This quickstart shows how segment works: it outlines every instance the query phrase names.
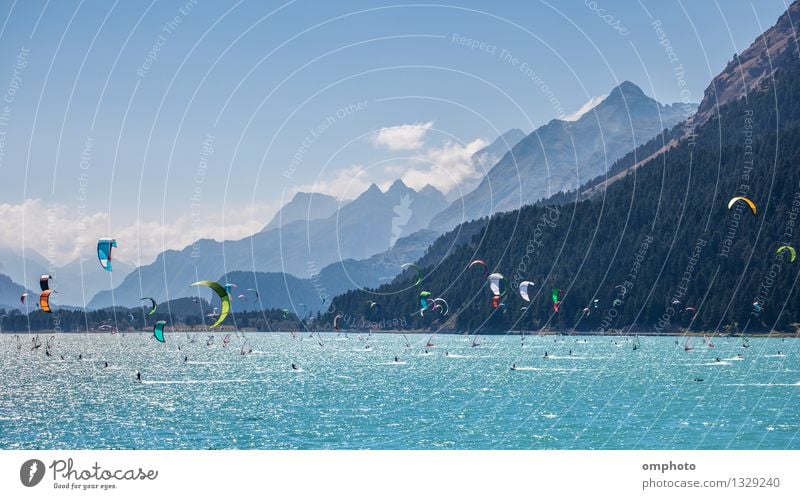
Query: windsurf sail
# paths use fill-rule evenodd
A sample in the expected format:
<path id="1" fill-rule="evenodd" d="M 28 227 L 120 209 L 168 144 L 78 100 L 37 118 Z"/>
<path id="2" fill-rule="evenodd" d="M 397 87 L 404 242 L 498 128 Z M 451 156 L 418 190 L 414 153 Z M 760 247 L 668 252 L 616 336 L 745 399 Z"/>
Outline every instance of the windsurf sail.
<path id="1" fill-rule="evenodd" d="M 478 335 L 476 334 L 473 338 L 471 346 L 474 347 L 480 346 L 481 342 L 481 340 L 480 335 Z"/>
<path id="2" fill-rule="evenodd" d="M 250 353 L 252 353 L 252 349 L 249 345 L 247 339 L 245 339 L 240 350 L 240 354 L 242 355 L 246 355 Z"/>

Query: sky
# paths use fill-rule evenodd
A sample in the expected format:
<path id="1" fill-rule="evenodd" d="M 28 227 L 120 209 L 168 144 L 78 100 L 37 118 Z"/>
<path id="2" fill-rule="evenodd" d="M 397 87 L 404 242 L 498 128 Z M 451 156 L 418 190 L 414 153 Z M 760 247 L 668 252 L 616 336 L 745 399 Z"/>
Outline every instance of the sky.
<path id="1" fill-rule="evenodd" d="M 555 118 L 571 118 L 627 79 L 662 103 L 699 102 L 710 80 L 787 9 L 785 1 L 520 1 L 506 2 L 454 1 L 443 4 L 413 2 L 351 1 L 228 2 L 201 0 L 138 2 L 91 1 L 0 1 L 0 187 L 0 246 L 34 249 L 61 265 L 92 249 L 97 237 L 112 236 L 120 242 L 114 256 L 136 265 L 147 264 L 162 250 L 182 248 L 199 238 L 238 239 L 260 230 L 278 209 L 298 191 L 325 192 L 343 200 L 354 198 L 373 182 L 384 188 L 399 178 L 415 189 L 431 184 L 451 197 L 484 174 L 470 163 L 469 156 L 512 127 L 527 133 Z"/>

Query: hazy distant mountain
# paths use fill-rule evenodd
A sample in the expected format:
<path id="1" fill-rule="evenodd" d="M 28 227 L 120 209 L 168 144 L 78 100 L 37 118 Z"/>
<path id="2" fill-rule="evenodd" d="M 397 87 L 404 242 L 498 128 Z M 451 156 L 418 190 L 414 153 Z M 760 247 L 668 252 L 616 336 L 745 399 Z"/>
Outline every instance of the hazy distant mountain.
<path id="1" fill-rule="evenodd" d="M 241 240 L 220 242 L 204 239 L 179 251 L 171 250 L 161 253 L 152 264 L 138 268 L 127 277 L 113 292 L 117 303 L 129 306 L 136 304 L 141 296 L 152 296 L 160 301 L 190 295 L 189 284 L 199 279 L 214 279 L 232 271 L 265 272 L 281 272 L 302 278 L 317 274 L 326 266 L 332 263 L 350 259 L 364 259 L 385 251 L 403 237 L 427 227 L 432 217 L 446 207 L 447 203 L 442 193 L 429 185 L 417 192 L 398 180 L 384 193 L 374 184 L 357 198 L 342 207 L 329 217 L 317 220 L 298 220 L 276 229 L 258 233 Z M 93 308 L 110 306 L 112 302 L 111 291 L 104 291 L 97 294 L 88 305 Z"/>
<path id="2" fill-rule="evenodd" d="M 53 284 L 59 293 L 57 302 L 62 305 L 85 306 L 95 294 L 103 290 L 111 289 L 116 285 L 120 284 L 133 269 L 133 265 L 117 260 L 113 260 L 113 272 L 108 272 L 101 267 L 96 258 L 83 257 L 75 260 L 61 267 L 55 268 L 53 272 L 54 278 L 58 281 Z"/>
<path id="3" fill-rule="evenodd" d="M 478 151 L 472 155 L 471 159 L 476 168 L 481 174 L 482 177 L 472 182 L 464 182 L 459 186 L 462 192 L 469 192 L 477 186 L 485 175 L 509 151 L 518 143 L 525 138 L 525 133 L 519 129 L 511 129 L 498 137 L 489 145 Z"/>
<path id="4" fill-rule="evenodd" d="M 349 289 L 375 287 L 393 280 L 401 271 L 403 263 L 413 263 L 423 256 L 429 247 L 439 236 L 437 232 L 427 229 L 423 229 L 400 239 L 388 250 L 361 260 L 349 259 L 331 264 L 321 270 L 318 276 L 314 278 L 327 286 L 326 291 L 328 296 L 333 296 Z"/>
<path id="5" fill-rule="evenodd" d="M 50 267 L 46 258 L 32 249 L 27 249 L 23 258 L 22 253 L 13 249 L 3 248 L 0 252 L 0 271 L 10 277 L 13 281 L 26 286 L 31 289 L 39 290 L 38 280 L 42 274 L 51 274 L 55 277 L 51 287 L 58 290 L 57 303 L 64 306 L 83 306 L 98 292 L 105 289 L 111 289 L 116 284 L 121 283 L 128 274 L 133 270 L 133 266 L 122 261 L 114 260 L 113 265 L 113 272 L 108 272 L 101 267 L 94 256 L 77 259 L 63 266 Z"/>
<path id="6" fill-rule="evenodd" d="M 232 307 L 233 311 L 244 311 L 274 308 L 287 309 L 299 316 L 304 316 L 307 312 L 316 313 L 316 311 L 328 307 L 323 305 L 315 290 L 314 283 L 309 279 L 300 279 L 291 275 L 273 272 L 251 272 L 233 271 L 219 277 L 220 282 L 236 283 L 237 287 L 231 298 Z M 259 294 L 258 299 L 253 292 L 246 291 L 248 288 L 257 289 Z"/>
<path id="7" fill-rule="evenodd" d="M 329 195 L 318 193 L 312 193 L 298 192 L 295 196 L 276 213 L 272 219 L 261 231 L 264 232 L 287 225 L 292 222 L 300 220 L 314 220 L 326 218 L 330 216 L 345 203 Z"/>
<path id="8" fill-rule="evenodd" d="M 10 277 L 14 282 L 23 284 L 28 283 L 28 287 L 35 286 L 38 288 L 38 282 L 39 276 L 47 271 L 48 265 L 47 259 L 35 251 L 30 249 L 26 250 L 24 257 L 21 252 L 8 248 L 0 248 L 0 273 L 4 274 Z"/>
<path id="9" fill-rule="evenodd" d="M 0 274 L 0 308 L 4 309 L 7 311 L 14 308 L 24 310 L 24 306 L 20 303 L 20 296 L 27 290 L 22 286 L 13 281 L 10 277 L 4 274 Z M 30 302 L 31 311 L 33 308 L 36 297 L 31 297 L 35 300 Z"/>
<path id="10" fill-rule="evenodd" d="M 539 128 L 519 142 L 491 170 L 475 190 L 456 200 L 432 221 L 430 228 L 443 232 L 463 221 L 475 219 L 497 212 L 512 210 L 562 191 L 574 189 L 589 180 L 605 173 L 613 162 L 664 130 L 684 120 L 695 109 L 681 104 L 663 105 L 648 97 L 634 84 L 626 81 L 619 85 L 597 106 L 573 122 L 554 120 Z"/>

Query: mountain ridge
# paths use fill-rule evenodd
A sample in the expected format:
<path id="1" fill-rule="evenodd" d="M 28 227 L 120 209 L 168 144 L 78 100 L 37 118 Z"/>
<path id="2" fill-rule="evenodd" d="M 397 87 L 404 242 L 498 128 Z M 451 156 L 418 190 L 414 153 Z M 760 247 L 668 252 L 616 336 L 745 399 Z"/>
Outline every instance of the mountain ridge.
<path id="1" fill-rule="evenodd" d="M 202 239 L 180 250 L 168 250 L 158 255 L 155 261 L 132 272 L 116 289 L 98 292 L 89 303 L 89 308 L 103 308 L 115 302 L 132 307 L 142 296 L 152 296 L 160 301 L 189 295 L 188 284 L 202 278 L 214 279 L 233 271 L 256 272 L 281 272 L 299 278 L 309 278 L 328 265 L 344 260 L 362 260 L 386 251 L 400 239 L 427 227 L 431 217 L 447 204 L 442 193 L 432 187 L 415 191 L 398 180 L 384 193 L 375 183 L 353 201 L 342 206 L 332 215 L 324 219 L 310 220 L 296 220 L 281 227 L 233 241 L 218 241 Z M 368 234 L 364 232 L 364 227 L 370 227 Z"/>
<path id="2" fill-rule="evenodd" d="M 261 232 L 265 232 L 282 227 L 290 223 L 300 220 L 314 220 L 326 218 L 333 214 L 339 208 L 347 202 L 345 201 L 340 201 L 333 196 L 321 193 L 305 192 L 297 192 L 288 203 L 285 204 L 273 217 L 268 224 L 261 229 Z"/>
<path id="3" fill-rule="evenodd" d="M 527 205 L 519 210 L 494 215 L 468 243 L 455 248 L 444 258 L 429 259 L 423 266 L 424 280 L 416 287 L 411 272 L 377 289 L 348 292 L 332 300 L 336 311 L 357 321 L 366 315 L 365 300 L 380 300 L 382 313 L 388 317 L 411 317 L 409 328 L 503 333 L 517 330 L 676 333 L 700 330 L 715 334 L 763 333 L 774 330 L 797 333 L 800 304 L 796 268 L 775 248 L 793 242 L 798 190 L 795 167 L 800 158 L 800 59 L 796 50 L 787 50 L 769 80 L 747 98 L 729 100 L 691 136 L 684 136 L 681 123 L 665 134 L 663 142 L 678 144 L 661 152 L 658 137 L 627 154 L 619 168 L 622 173 L 638 157 L 649 158 L 631 175 L 624 175 L 606 189 L 603 198 L 560 200 L 555 204 Z M 503 307 L 493 307 L 484 272 L 469 270 L 469 261 L 481 257 L 490 271 L 504 273 L 510 291 L 502 296 Z M 449 301 L 450 318 L 418 310 L 420 289 Z M 728 209 L 729 198 L 747 194 L 759 204 L 751 213 L 742 203 Z M 530 302 L 524 301 L 515 290 L 522 278 L 536 283 L 529 290 Z M 559 307 L 554 309 L 550 292 L 559 290 Z M 791 8 L 789 16 L 800 22 L 800 10 Z M 753 134 L 742 137 L 743 119 Z"/>
<path id="4" fill-rule="evenodd" d="M 663 105 L 645 95 L 639 87 L 628 81 L 623 81 L 601 102 L 578 119 L 570 122 L 554 119 L 535 130 L 518 143 L 493 167 L 474 190 L 456 200 L 432 220 L 430 228 L 444 233 L 462 221 L 473 220 L 499 212 L 511 210 L 547 198 L 556 193 L 574 190 L 586 181 L 604 174 L 615 161 L 662 131 L 686 119 L 686 111 L 681 104 Z"/>

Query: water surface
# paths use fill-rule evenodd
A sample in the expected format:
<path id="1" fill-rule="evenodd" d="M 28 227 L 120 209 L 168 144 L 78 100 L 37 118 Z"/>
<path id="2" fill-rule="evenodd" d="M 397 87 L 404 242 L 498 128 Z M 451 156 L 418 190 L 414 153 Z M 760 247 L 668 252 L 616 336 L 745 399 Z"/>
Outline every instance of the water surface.
<path id="1" fill-rule="evenodd" d="M 715 338 L 715 349 L 696 339 L 692 353 L 669 337 L 640 337 L 641 349 L 633 350 L 633 339 L 617 337 L 552 337 L 489 336 L 473 349 L 469 336 L 437 335 L 425 354 L 426 335 L 407 335 L 411 347 L 401 335 L 341 336 L 331 332 L 309 338 L 307 333 L 294 340 L 289 333 L 246 333 L 250 355 L 240 355 L 245 339 L 234 334 L 226 348 L 218 332 L 212 346 L 206 346 L 207 334 L 199 334 L 194 344 L 185 333 L 167 333 L 165 345 L 155 342 L 149 334 L 56 334 L 51 358 L 45 357 L 44 346 L 32 352 L 29 335 L 21 335 L 21 350 L 12 334 L 0 335 L 0 449 L 663 449 L 800 449 L 800 341 L 795 339 L 750 339 L 750 348 L 743 348 L 739 339 Z M 133 382 L 136 369 L 142 372 L 142 384 Z"/>

